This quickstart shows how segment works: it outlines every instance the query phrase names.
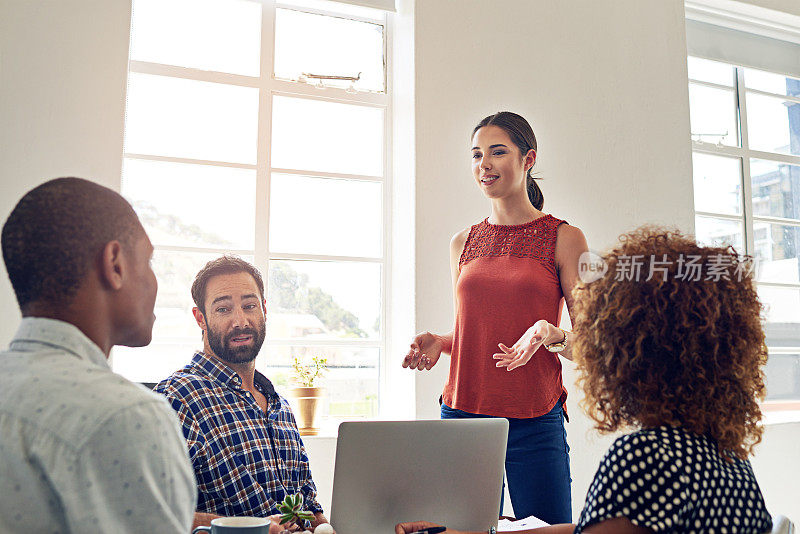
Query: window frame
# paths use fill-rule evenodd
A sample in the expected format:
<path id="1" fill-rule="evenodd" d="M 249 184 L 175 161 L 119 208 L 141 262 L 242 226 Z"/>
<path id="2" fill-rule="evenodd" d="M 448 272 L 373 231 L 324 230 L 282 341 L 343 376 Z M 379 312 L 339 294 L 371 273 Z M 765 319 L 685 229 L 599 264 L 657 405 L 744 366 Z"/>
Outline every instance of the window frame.
<path id="1" fill-rule="evenodd" d="M 258 90 L 258 118 L 256 164 L 249 164 L 134 153 L 123 149 L 122 160 L 128 159 L 225 167 L 251 170 L 255 172 L 255 241 L 253 250 L 153 244 L 157 252 L 253 255 L 256 266 L 265 278 L 266 299 L 269 303 L 269 261 L 274 260 L 301 260 L 375 263 L 381 266 L 380 297 L 380 331 L 375 339 L 339 339 L 267 338 L 263 345 L 340 347 L 377 349 L 379 353 L 377 365 L 378 391 L 378 418 L 387 413 L 388 356 L 391 345 L 392 216 L 393 166 L 392 150 L 393 142 L 392 39 L 394 16 L 387 11 L 374 10 L 375 18 L 293 4 L 289 1 L 271 0 L 247 0 L 261 5 L 260 75 L 251 76 L 129 59 L 128 74 L 135 73 L 253 88 Z M 269 243 L 271 182 L 273 173 L 321 178 L 374 182 L 382 184 L 382 233 L 381 256 L 367 257 L 271 252 Z M 383 167 L 381 177 L 276 168 L 271 163 L 272 125 L 272 104 L 275 96 L 357 105 L 381 109 L 383 113 Z M 274 73 L 276 9 L 287 9 L 383 25 L 384 92 L 354 91 L 332 87 L 320 88 L 312 84 L 276 78 Z"/>
<path id="2" fill-rule="evenodd" d="M 746 95 L 749 93 L 778 98 L 800 104 L 800 97 L 795 97 L 746 88 L 744 69 L 749 67 L 722 62 L 731 66 L 735 74 L 732 87 L 688 78 L 688 86 L 696 85 L 718 89 L 732 90 L 735 98 L 735 114 L 739 141 L 737 146 L 730 146 L 694 139 L 695 134 L 690 131 L 692 153 L 699 153 L 717 156 L 733 157 L 739 159 L 743 209 L 741 215 L 736 215 L 694 210 L 695 216 L 703 216 L 732 221 L 741 222 L 744 235 L 745 254 L 755 255 L 755 223 L 779 224 L 796 227 L 800 227 L 800 221 L 778 217 L 764 216 L 756 216 L 753 212 L 753 201 L 752 178 L 750 167 L 750 159 L 756 159 L 800 166 L 800 156 L 755 150 L 749 147 Z M 764 400 L 761 407 L 766 411 L 800 411 L 800 398 L 781 400 Z M 800 283 L 761 282 L 757 281 L 755 286 L 800 290 Z M 800 354 L 800 346 L 777 347 L 768 345 L 768 354 Z M 719 59 L 689 53 L 687 56 L 719 62 Z"/>

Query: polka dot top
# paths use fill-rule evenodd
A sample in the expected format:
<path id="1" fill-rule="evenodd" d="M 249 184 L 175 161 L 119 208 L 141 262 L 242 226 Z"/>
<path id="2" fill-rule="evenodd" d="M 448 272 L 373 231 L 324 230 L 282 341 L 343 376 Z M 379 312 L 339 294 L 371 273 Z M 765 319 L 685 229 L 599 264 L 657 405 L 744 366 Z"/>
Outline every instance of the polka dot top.
<path id="1" fill-rule="evenodd" d="M 605 455 L 590 487 L 575 533 L 579 533 L 589 526 L 616 517 L 626 517 L 636 525 L 649 528 L 655 532 L 688 533 L 763 533 L 771 531 L 772 522 L 749 461 L 736 459 L 730 462 L 723 459 L 711 438 L 693 434 L 678 428 L 660 427 L 642 430 L 618 438 Z"/>

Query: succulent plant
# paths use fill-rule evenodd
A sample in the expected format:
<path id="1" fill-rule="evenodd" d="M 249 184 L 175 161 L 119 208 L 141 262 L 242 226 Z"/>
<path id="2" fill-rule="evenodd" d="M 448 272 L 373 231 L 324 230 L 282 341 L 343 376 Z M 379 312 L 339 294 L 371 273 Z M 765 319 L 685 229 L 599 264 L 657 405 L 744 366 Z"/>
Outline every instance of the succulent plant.
<path id="1" fill-rule="evenodd" d="M 313 513 L 302 510 L 303 498 L 302 494 L 298 493 L 293 495 L 287 495 L 282 503 L 277 506 L 282 515 L 279 522 L 282 525 L 289 525 L 293 523 L 301 527 L 305 527 L 305 521 L 310 521 L 314 519 Z"/>

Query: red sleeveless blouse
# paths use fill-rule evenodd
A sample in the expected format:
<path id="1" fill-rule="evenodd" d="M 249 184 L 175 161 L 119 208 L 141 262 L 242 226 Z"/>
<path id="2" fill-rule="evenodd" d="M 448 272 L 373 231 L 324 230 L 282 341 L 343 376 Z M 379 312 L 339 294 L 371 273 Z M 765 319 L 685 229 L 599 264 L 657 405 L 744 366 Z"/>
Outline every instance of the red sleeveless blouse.
<path id="1" fill-rule="evenodd" d="M 548 214 L 525 224 L 508 226 L 490 224 L 487 219 L 471 228 L 458 264 L 460 272 L 456 285 L 457 307 L 449 377 L 443 392 L 443 402 L 451 407 L 471 413 L 514 418 L 533 418 L 549 413 L 560 399 L 565 400 L 567 394 L 562 381 L 561 364 L 557 355 L 541 347 L 527 364 L 512 371 L 496 367 L 492 354 L 500 352 L 498 342 L 511 347 L 537 320 L 544 319 L 553 324 L 558 324 L 564 300 L 555 263 L 556 232 L 559 225 L 565 222 Z"/>

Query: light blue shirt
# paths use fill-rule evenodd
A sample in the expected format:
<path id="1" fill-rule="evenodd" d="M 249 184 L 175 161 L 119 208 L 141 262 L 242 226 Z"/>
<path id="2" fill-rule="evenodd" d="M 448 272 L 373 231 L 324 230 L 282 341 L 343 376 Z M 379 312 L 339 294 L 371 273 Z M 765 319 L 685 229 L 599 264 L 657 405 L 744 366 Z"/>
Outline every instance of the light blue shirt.
<path id="1" fill-rule="evenodd" d="M 65 322 L 38 318 L 24 318 L 7 352 L 0 353 L 0 519 L 0 533 L 110 532 L 119 533 L 189 533 L 196 501 L 196 483 L 184 440 L 173 411 L 162 397 L 113 373 L 102 351 L 77 328 Z"/>

